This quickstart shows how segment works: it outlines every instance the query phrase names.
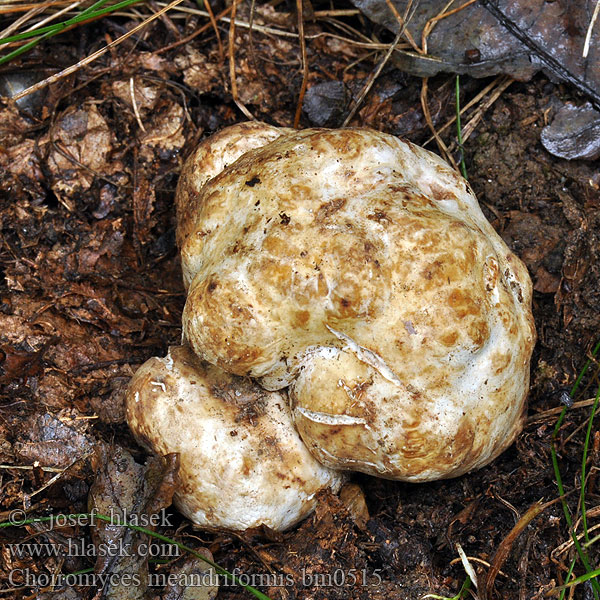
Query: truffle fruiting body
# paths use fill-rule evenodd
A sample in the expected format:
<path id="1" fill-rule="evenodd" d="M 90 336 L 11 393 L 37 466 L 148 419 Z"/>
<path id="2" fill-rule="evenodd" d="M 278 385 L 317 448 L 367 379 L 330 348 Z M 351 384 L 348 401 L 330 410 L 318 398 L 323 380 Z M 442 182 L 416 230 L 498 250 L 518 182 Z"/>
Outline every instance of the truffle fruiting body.
<path id="1" fill-rule="evenodd" d="M 257 378 L 267 390 L 290 388 L 294 420 L 304 441 L 323 465 L 417 482 L 455 476 L 488 463 L 512 442 L 521 428 L 529 380 L 529 362 L 536 335 L 531 310 L 531 283 L 525 267 L 488 223 L 466 181 L 432 153 L 389 135 L 366 129 L 310 130 L 295 132 L 256 124 L 235 126 L 204 142 L 186 165 L 177 193 L 178 235 L 188 295 L 183 317 L 184 337 L 200 358 L 233 374 Z M 239 141 L 246 132 L 247 152 Z"/>
<path id="2" fill-rule="evenodd" d="M 277 530 L 286 529 L 305 517 L 313 510 L 317 502 L 316 495 L 324 489 L 338 490 L 343 480 L 342 475 L 321 465 L 309 452 L 294 428 L 286 395 L 278 392 L 267 392 L 252 381 L 227 374 L 220 369 L 201 362 L 188 347 L 171 347 L 166 358 L 151 358 L 137 371 L 131 382 L 127 399 L 127 420 L 138 442 L 148 450 L 159 454 L 180 453 L 180 465 L 174 502 L 183 514 L 198 525 L 241 530 L 264 525 Z"/>

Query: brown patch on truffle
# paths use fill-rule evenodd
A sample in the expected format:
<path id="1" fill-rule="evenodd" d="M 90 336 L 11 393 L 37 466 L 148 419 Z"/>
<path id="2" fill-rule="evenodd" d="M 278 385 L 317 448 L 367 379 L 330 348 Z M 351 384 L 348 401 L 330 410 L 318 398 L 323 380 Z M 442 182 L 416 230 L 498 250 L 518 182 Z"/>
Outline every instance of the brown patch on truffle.
<path id="1" fill-rule="evenodd" d="M 440 338 L 441 343 L 445 346 L 448 347 L 453 347 L 455 344 L 458 338 L 458 334 L 455 330 L 444 335 Z"/>
<path id="2" fill-rule="evenodd" d="M 347 199 L 342 197 L 333 200 L 327 203 L 321 204 L 315 216 L 315 221 L 320 223 L 327 220 L 334 214 L 340 210 L 346 205 Z"/>
<path id="3" fill-rule="evenodd" d="M 294 326 L 301 327 L 307 324 L 310 318 L 310 312 L 306 310 L 301 311 L 295 311 Z"/>

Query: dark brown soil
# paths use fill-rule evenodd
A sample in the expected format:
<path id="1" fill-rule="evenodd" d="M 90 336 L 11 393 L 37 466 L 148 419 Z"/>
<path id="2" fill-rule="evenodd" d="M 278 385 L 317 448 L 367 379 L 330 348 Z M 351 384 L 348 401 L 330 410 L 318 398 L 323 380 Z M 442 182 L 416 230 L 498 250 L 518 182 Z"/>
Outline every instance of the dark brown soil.
<path id="1" fill-rule="evenodd" d="M 86 512 L 89 491 L 104 460 L 97 447 L 121 446 L 141 462 L 146 459 L 124 424 L 123 390 L 138 364 L 178 343 L 184 297 L 174 233 L 173 194 L 182 162 L 198 140 L 223 127 L 244 119 L 230 95 L 227 59 L 221 60 L 213 30 L 164 52 L 159 50 L 178 41 L 169 22 L 157 20 L 141 38 L 133 38 L 89 67 L 53 86 L 27 106 L 0 106 L 0 221 L 1 225 L 0 284 L 0 520 L 7 519 L 11 510 L 24 508 L 30 516 Z M 534 312 L 539 338 L 533 358 L 528 423 L 516 443 L 489 467 L 454 480 L 412 486 L 358 475 L 352 480 L 362 488 L 370 518 L 364 523 L 337 497 L 324 497 L 315 515 L 287 534 L 198 532 L 174 513 L 173 526 L 158 529 L 195 548 L 208 547 L 219 565 L 248 574 L 278 575 L 286 585 L 264 585 L 261 589 L 273 599 L 417 599 L 428 593 L 455 596 L 466 576 L 455 546 L 460 544 L 477 572 L 482 599 L 490 563 L 501 564 L 496 552 L 503 547 L 507 554 L 491 589 L 491 598 L 536 600 L 565 580 L 574 552 L 560 501 L 547 507 L 517 536 L 507 538 L 518 521 L 536 502 L 556 500 L 558 491 L 551 455 L 552 435 L 564 393 L 570 389 L 598 338 L 600 322 L 600 180 L 597 163 L 569 162 L 554 158 L 540 145 L 540 131 L 560 100 L 572 97 L 572 91 L 540 76 L 528 83 L 513 83 L 485 114 L 464 148 L 469 179 L 489 220 L 528 267 L 535 285 Z M 237 28 L 236 63 L 241 99 L 258 119 L 285 126 L 292 125 L 302 78 L 297 39 L 254 34 L 254 58 L 245 29 Z M 423 144 L 430 135 L 418 101 L 422 82 L 389 66 L 385 68 L 352 124 L 371 126 Z M 130 22 L 115 17 L 71 32 L 35 50 L 3 75 L 24 69 L 35 78 L 77 61 L 119 34 Z M 348 94 L 357 94 L 375 65 L 363 50 L 327 36 L 309 40 L 310 84 L 343 80 Z M 574 522 L 578 522 L 584 436 L 591 407 L 577 405 L 567 413 L 558 437 L 558 461 Z M 1 589 L 27 584 L 23 573 L 70 573 L 95 566 L 89 557 L 15 556 L 6 545 L 0 559 Z M 91 542 L 89 527 L 71 526 L 48 533 L 36 524 L 0 530 L 1 542 L 63 543 L 69 538 Z M 600 432 L 593 428 L 587 472 L 588 529 L 599 523 L 600 492 L 595 479 L 600 465 Z M 453 78 L 445 76 L 429 81 L 431 113 L 438 127 L 454 114 Z M 257 16 L 257 23 L 279 22 L 294 29 L 282 5 Z M 206 19 L 192 16 L 174 22 L 183 37 L 203 25 Z M 490 81 L 461 78 L 464 98 L 471 98 Z M 248 598 L 248 593 L 235 586 L 221 588 L 219 599 Z M 61 596 L 91 598 L 98 592 L 95 587 L 76 587 Z M 32 598 L 40 591 L 27 585 L 3 597 Z M 307 35 L 332 30 L 325 20 L 307 24 Z M 594 384 L 580 387 L 576 402 L 593 397 Z M 593 598 L 591 589 L 581 584 L 573 597 Z M 589 549 L 591 566 L 599 564 L 598 542 Z M 347 20 L 370 34 L 366 20 Z M 177 572 L 178 563 L 150 569 Z M 164 590 L 151 587 L 149 597 L 160 597 Z M 131 80 L 136 88 L 136 107 L 131 101 Z M 574 573 L 585 572 L 577 561 Z M 6 465 L 34 466 L 19 470 Z M 225 23 L 220 36 L 227 42 Z M 311 126 L 304 114 L 301 126 Z"/>

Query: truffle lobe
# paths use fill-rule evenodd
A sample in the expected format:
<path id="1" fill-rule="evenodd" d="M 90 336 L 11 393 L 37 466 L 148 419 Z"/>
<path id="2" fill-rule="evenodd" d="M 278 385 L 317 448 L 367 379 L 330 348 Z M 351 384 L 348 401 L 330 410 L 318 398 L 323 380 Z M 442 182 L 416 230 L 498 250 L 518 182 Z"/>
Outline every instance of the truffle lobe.
<path id="1" fill-rule="evenodd" d="M 316 505 L 316 495 L 323 489 L 339 490 L 344 476 L 323 466 L 309 453 L 293 426 L 286 393 L 267 392 L 250 380 L 230 375 L 218 368 L 201 362 L 188 347 L 171 347 L 166 357 L 149 359 L 135 374 L 130 384 L 127 397 L 127 421 L 137 441 L 149 451 L 160 454 L 180 453 L 180 466 L 174 503 L 183 514 L 198 525 L 239 530 L 265 525 L 276 530 L 287 529 L 308 515 Z"/>

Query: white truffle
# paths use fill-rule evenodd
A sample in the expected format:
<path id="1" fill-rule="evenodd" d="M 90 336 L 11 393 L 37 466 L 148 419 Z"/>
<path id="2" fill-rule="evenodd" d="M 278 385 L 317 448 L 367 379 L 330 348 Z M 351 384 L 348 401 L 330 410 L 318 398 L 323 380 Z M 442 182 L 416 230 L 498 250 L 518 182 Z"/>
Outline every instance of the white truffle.
<path id="1" fill-rule="evenodd" d="M 366 129 L 283 131 L 253 123 L 249 151 L 235 154 L 236 161 L 206 159 L 207 168 L 193 157 L 186 167 L 177 192 L 179 241 L 189 292 L 183 315 L 184 335 L 199 357 L 231 373 L 259 378 L 263 386 L 273 390 L 291 386 L 294 420 L 305 443 L 324 465 L 403 480 L 420 481 L 455 476 L 488 463 L 512 442 L 521 429 L 529 379 L 529 363 L 535 337 L 531 308 L 531 283 L 527 271 L 486 220 L 466 181 L 434 154 L 389 135 Z M 195 156 L 209 157 L 220 154 L 228 139 L 238 140 L 248 125 L 231 127 L 201 145 Z"/>
<path id="2" fill-rule="evenodd" d="M 198 525 L 241 530 L 262 525 L 278 530 L 286 529 L 305 517 L 315 508 L 317 492 L 328 488 L 337 491 L 342 483 L 342 475 L 323 466 L 314 459 L 302 442 L 293 425 L 286 395 L 278 392 L 267 392 L 250 380 L 230 375 L 217 368 L 201 362 L 188 347 L 171 347 L 166 358 L 151 358 L 137 371 L 129 387 L 127 399 L 127 421 L 138 442 L 147 449 L 159 454 L 179 452 L 180 466 L 174 502 L 183 514 Z"/>

